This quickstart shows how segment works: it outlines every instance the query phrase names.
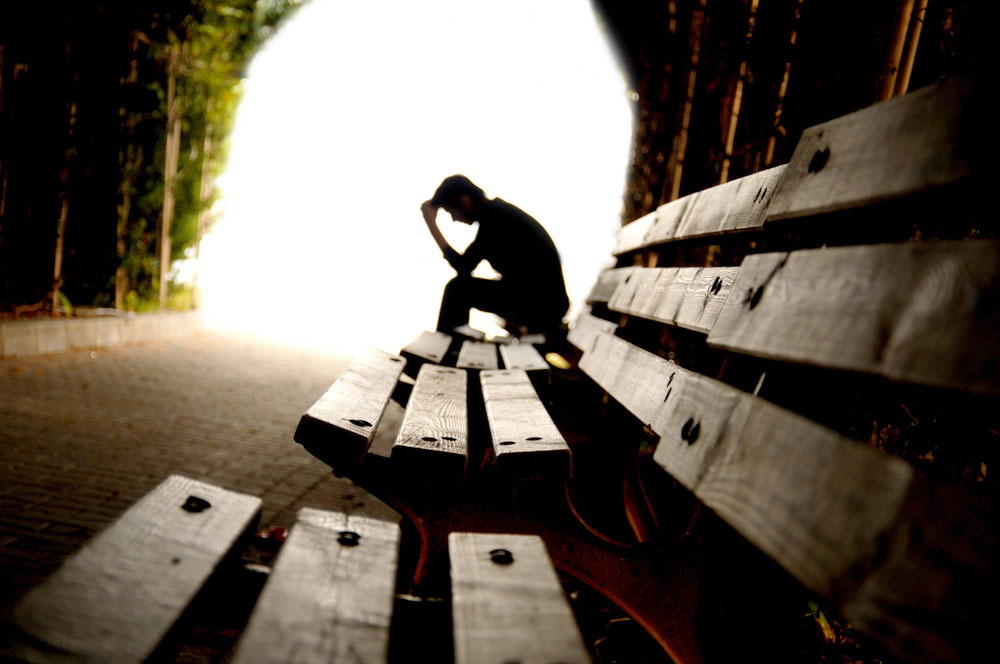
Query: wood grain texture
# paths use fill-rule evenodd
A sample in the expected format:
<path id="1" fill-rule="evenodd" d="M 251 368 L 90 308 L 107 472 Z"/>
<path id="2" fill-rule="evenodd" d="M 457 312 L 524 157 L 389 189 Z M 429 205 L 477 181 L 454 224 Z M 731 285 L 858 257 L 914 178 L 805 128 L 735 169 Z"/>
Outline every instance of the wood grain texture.
<path id="1" fill-rule="evenodd" d="M 536 393 L 526 372 L 522 370 L 481 371 L 480 380 L 498 469 L 510 476 L 520 479 L 543 477 L 568 477 L 571 473 L 571 460 L 569 447 L 556 427 Z"/>
<path id="2" fill-rule="evenodd" d="M 441 332 L 423 331 L 416 338 L 400 351 L 400 355 L 408 362 L 405 369 L 408 375 L 415 376 L 421 365 L 425 363 L 442 364 L 446 357 L 452 341 L 450 336 Z"/>
<path id="3" fill-rule="evenodd" d="M 568 333 L 567 338 L 574 346 L 582 351 L 586 352 L 592 349 L 598 335 L 602 332 L 613 334 L 618 324 L 595 317 L 588 312 L 584 312 L 577 319 Z"/>
<path id="4" fill-rule="evenodd" d="M 521 369 L 527 371 L 545 371 L 549 368 L 547 363 L 533 345 L 526 343 L 520 343 L 501 346 L 499 350 L 505 368 L 510 369 Z"/>
<path id="5" fill-rule="evenodd" d="M 285 543 L 239 643 L 234 662 L 238 664 L 273 662 L 386 662 L 390 622 L 394 599 L 400 531 L 399 525 L 361 516 L 304 508 Z"/>
<path id="6" fill-rule="evenodd" d="M 962 491 L 934 486 L 914 477 L 912 468 L 899 458 L 884 455 L 775 405 L 714 380 L 686 370 L 615 337 L 603 334 L 581 365 L 603 388 L 661 437 L 653 459 L 734 528 L 812 590 L 840 604 L 855 625 L 875 635 L 895 650 L 917 660 L 963 661 L 964 629 L 987 622 L 978 616 L 994 601 L 997 537 L 989 511 Z"/>
<path id="7" fill-rule="evenodd" d="M 448 368 L 433 365 L 424 365 L 420 370 L 399 431 L 392 449 L 392 456 L 394 463 L 421 468 L 425 472 L 438 477 L 447 477 L 460 480 L 464 475 L 468 454 L 468 415 L 467 398 L 468 374 L 464 369 Z"/>
<path id="8" fill-rule="evenodd" d="M 766 212 L 786 167 L 782 165 L 753 174 L 698 192 L 693 193 L 660 206 L 655 212 L 625 226 L 618 232 L 616 246 L 612 253 L 618 255 L 667 242 L 763 229 Z"/>
<path id="9" fill-rule="evenodd" d="M 712 328 L 728 296 L 739 269 L 735 267 L 717 268 L 635 268 L 631 275 L 619 285 L 608 304 L 611 310 L 706 333 Z"/>
<path id="10" fill-rule="evenodd" d="M 787 167 L 783 165 L 740 178 L 693 194 L 693 200 L 688 206 L 669 239 L 677 240 L 762 229 L 766 213 L 775 191 Z M 653 226 L 647 240 L 652 243 L 660 242 L 660 228 Z"/>
<path id="11" fill-rule="evenodd" d="M 294 438 L 312 454 L 332 466 L 335 472 L 341 473 L 361 460 L 370 444 L 405 364 L 402 358 L 371 347 L 351 363 L 348 369 L 300 419 Z"/>
<path id="12" fill-rule="evenodd" d="M 494 369 L 498 368 L 497 348 L 495 344 L 485 342 L 469 341 L 465 341 L 462 345 L 456 365 L 457 367 L 465 369 L 482 370 Z"/>
<path id="13" fill-rule="evenodd" d="M 643 247 L 646 235 L 656 219 L 656 210 L 630 222 L 619 229 L 616 235 L 616 244 L 612 252 L 613 255 L 617 256 Z"/>
<path id="14" fill-rule="evenodd" d="M 453 329 L 454 334 L 459 337 L 463 337 L 479 341 L 482 341 L 485 337 L 485 333 L 477 329 L 472 327 L 468 324 L 464 324 Z"/>
<path id="15" fill-rule="evenodd" d="M 972 111 L 973 86 L 967 78 L 953 78 L 806 129 L 798 143 L 766 217 L 770 221 L 846 209 L 906 196 L 928 189 L 956 183 L 972 175 L 975 149 L 985 153 L 983 138 L 968 121 Z"/>
<path id="16" fill-rule="evenodd" d="M 597 281 L 592 288 L 585 303 L 590 304 L 606 303 L 613 294 L 619 283 L 623 281 L 634 268 L 629 267 L 625 268 L 616 268 L 604 271 L 599 276 Z"/>
<path id="17" fill-rule="evenodd" d="M 1000 336 L 1000 243 L 988 240 L 864 246 L 748 256 L 708 340 L 709 345 L 765 357 L 879 374 L 896 380 L 1000 395 L 1000 351 L 995 342 Z"/>
<path id="18" fill-rule="evenodd" d="M 518 662 L 522 664 L 573 664 L 590 662 L 575 620 L 542 540 L 538 536 L 467 533 L 451 533 L 448 540 L 451 565 L 453 619 L 456 664 L 466 664 Z M 510 563 L 494 562 L 494 557 L 504 562 L 508 558 L 496 551 L 508 551 Z"/>
<path id="19" fill-rule="evenodd" d="M 125 512 L 118 520 L 83 546 L 15 608 L 11 619 L 24 641 L 13 657 L 20 661 L 43 662 L 55 661 L 140 662 L 151 656 L 207 580 L 242 534 L 253 531 L 260 513 L 262 500 L 173 474 Z M 183 508 L 192 496 L 202 511 L 190 511 Z"/>

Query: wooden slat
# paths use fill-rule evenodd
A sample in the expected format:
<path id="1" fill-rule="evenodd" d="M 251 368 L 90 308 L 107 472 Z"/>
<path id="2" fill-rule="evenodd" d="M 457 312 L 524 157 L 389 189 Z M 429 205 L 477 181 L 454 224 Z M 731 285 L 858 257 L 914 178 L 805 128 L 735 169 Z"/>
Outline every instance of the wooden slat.
<path id="1" fill-rule="evenodd" d="M 517 344 L 505 345 L 499 348 L 505 369 L 522 369 L 526 371 L 531 371 L 548 370 L 548 365 L 544 359 L 532 345 L 527 343 L 521 343 Z"/>
<path id="2" fill-rule="evenodd" d="M 656 220 L 656 211 L 650 213 L 632 221 L 619 229 L 616 235 L 616 245 L 611 254 L 617 256 L 635 250 L 644 246 L 644 239 L 649 230 Z"/>
<path id="3" fill-rule="evenodd" d="M 532 333 L 530 334 L 525 334 L 519 338 L 519 342 L 523 344 L 544 345 L 546 342 L 546 335 L 543 333 Z"/>
<path id="4" fill-rule="evenodd" d="M 235 662 L 241 664 L 260 662 L 384 662 L 387 658 L 390 622 L 394 599 L 400 530 L 399 525 L 362 516 L 304 508 L 285 543 L 238 646 Z"/>
<path id="5" fill-rule="evenodd" d="M 992 602 L 991 584 L 996 575 L 997 538 L 980 504 L 952 489 L 933 487 L 913 475 L 911 467 L 899 458 L 887 456 L 752 395 L 687 370 L 610 335 L 600 335 L 595 350 L 584 357 L 581 367 L 617 400 L 661 436 L 653 459 L 717 514 L 809 588 L 840 604 L 853 624 L 879 638 L 897 652 L 921 659 L 932 653 L 935 661 L 961 661 L 964 629 L 979 622 L 976 612 Z"/>
<path id="6" fill-rule="evenodd" d="M 616 246 L 612 253 L 617 255 L 667 242 L 739 232 L 763 230 L 766 211 L 786 167 L 782 165 L 688 195 L 660 206 L 653 215 L 647 215 L 623 227 L 618 233 Z"/>
<path id="7" fill-rule="evenodd" d="M 353 361 L 348 369 L 300 419 L 294 438 L 312 454 L 332 466 L 335 472 L 340 472 L 360 461 L 370 444 L 405 364 L 403 358 L 372 348 Z"/>
<path id="8" fill-rule="evenodd" d="M 654 459 L 726 521 L 813 590 L 829 596 L 839 589 L 864 561 L 880 534 L 889 530 L 907 492 L 912 475 L 909 465 L 897 458 L 886 456 L 767 402 L 703 376 L 680 369 L 676 365 L 614 337 L 602 335 L 595 351 L 584 358 L 583 368 L 601 386 L 661 437 Z"/>
<path id="9" fill-rule="evenodd" d="M 568 603 L 541 538 L 528 535 L 503 535 L 472 533 L 453 533 L 449 535 L 455 651 L 455 662 L 459 664 L 518 662 L 522 664 L 584 663 L 590 661 Z"/>
<path id="10" fill-rule="evenodd" d="M 732 292 L 708 338 L 709 345 L 772 358 L 880 374 L 896 380 L 1000 395 L 1000 351 L 995 343 L 1000 336 L 1000 243 L 987 240 L 960 241 L 852 247 L 747 257 Z"/>
<path id="11" fill-rule="evenodd" d="M 625 268 L 616 268 L 604 271 L 599 276 L 597 281 L 593 287 L 586 300 L 587 304 L 591 304 L 606 303 L 612 295 L 620 282 L 622 282 L 634 268 L 629 267 Z"/>
<path id="12" fill-rule="evenodd" d="M 466 341 L 462 345 L 456 365 L 457 367 L 465 369 L 484 370 L 494 369 L 498 368 L 497 348 L 495 344 L 486 342 Z"/>
<path id="13" fill-rule="evenodd" d="M 539 399 L 526 372 L 521 370 L 482 371 L 480 378 L 487 417 L 489 424 L 498 469 L 515 478 L 556 477 L 568 477 L 571 473 L 570 449 Z"/>
<path id="14" fill-rule="evenodd" d="M 416 338 L 400 351 L 400 355 L 407 361 L 405 370 L 408 375 L 415 377 L 421 365 L 425 363 L 443 364 L 453 339 L 448 335 L 440 332 L 422 331 Z"/>
<path id="15" fill-rule="evenodd" d="M 683 380 L 686 372 L 673 363 L 651 355 L 612 335 L 601 332 L 596 338 L 594 348 L 584 354 L 579 367 L 614 398 L 624 405 L 649 428 L 659 433 L 663 428 L 662 420 L 669 416 L 669 409 L 675 401 L 671 399 L 677 394 L 677 383 Z M 640 362 L 648 356 L 655 358 L 646 366 Z"/>
<path id="16" fill-rule="evenodd" d="M 611 310 L 629 314 L 701 332 L 708 332 L 714 324 L 728 295 L 739 269 L 735 267 L 715 268 L 636 268 L 627 280 L 623 281 L 616 290 L 608 305 Z"/>
<path id="17" fill-rule="evenodd" d="M 957 183 L 971 175 L 976 157 L 972 154 L 976 149 L 985 154 L 988 141 L 967 121 L 975 111 L 970 103 L 974 89 L 968 78 L 954 78 L 807 129 L 800 138 L 768 213 L 768 221 L 798 217 L 851 208 L 902 197 L 931 188 Z"/>
<path id="18" fill-rule="evenodd" d="M 14 650 L 16 660 L 40 662 L 50 661 L 141 662 L 152 655 L 220 562 L 243 534 L 253 531 L 260 513 L 262 500 L 174 474 L 126 511 L 119 519 L 84 546 L 18 604 L 11 618 L 23 647 Z"/>
<path id="19" fill-rule="evenodd" d="M 397 437 L 392 449 L 392 459 L 411 469 L 437 477 L 459 480 L 464 476 L 468 455 L 468 424 L 467 395 L 468 373 L 462 369 L 447 368 L 434 365 L 424 365 L 420 370 Z"/>
<path id="20" fill-rule="evenodd" d="M 586 312 L 580 315 L 574 323 L 566 338 L 577 348 L 585 352 L 589 351 L 592 348 L 598 334 L 602 332 L 613 333 L 617 326 L 616 324 L 596 317 Z"/>
<path id="21" fill-rule="evenodd" d="M 674 230 L 664 225 L 654 225 L 647 237 L 647 243 L 654 244 L 669 240 L 677 240 L 739 232 L 761 230 L 769 204 L 786 167 L 782 165 L 722 184 L 696 193 Z"/>
<path id="22" fill-rule="evenodd" d="M 453 329 L 454 334 L 460 337 L 464 337 L 479 341 L 482 341 L 485 337 L 485 333 L 477 329 L 472 327 L 468 324 L 464 324 Z"/>

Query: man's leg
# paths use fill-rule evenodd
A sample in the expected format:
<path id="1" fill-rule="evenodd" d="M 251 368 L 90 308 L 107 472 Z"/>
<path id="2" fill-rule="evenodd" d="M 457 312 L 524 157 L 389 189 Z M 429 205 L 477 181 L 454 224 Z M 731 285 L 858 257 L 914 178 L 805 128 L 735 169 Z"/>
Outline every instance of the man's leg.
<path id="1" fill-rule="evenodd" d="M 470 308 L 474 308 L 502 316 L 509 307 L 506 291 L 501 281 L 474 278 L 467 276 L 458 276 L 448 282 L 444 289 L 437 326 L 438 331 L 450 334 L 454 328 L 469 323 Z"/>

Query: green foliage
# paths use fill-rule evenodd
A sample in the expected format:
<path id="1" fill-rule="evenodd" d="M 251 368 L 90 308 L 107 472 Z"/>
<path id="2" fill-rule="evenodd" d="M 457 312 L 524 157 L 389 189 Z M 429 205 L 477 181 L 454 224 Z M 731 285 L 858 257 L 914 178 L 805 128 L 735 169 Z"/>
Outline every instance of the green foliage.
<path id="1" fill-rule="evenodd" d="M 138 311 L 154 296 L 159 268 L 156 229 L 162 214 L 165 188 L 164 175 L 168 127 L 167 95 L 170 58 L 176 52 L 176 92 L 181 122 L 181 141 L 177 176 L 174 182 L 175 209 L 171 227 L 171 256 L 180 259 L 208 228 L 199 228 L 199 218 L 211 222 L 201 211 L 210 209 L 215 199 L 211 191 L 202 191 L 203 171 L 210 173 L 209 183 L 222 171 L 228 151 L 228 139 L 242 91 L 242 76 L 255 53 L 299 4 L 302 0 L 184 0 L 174 3 L 175 12 L 154 12 L 141 16 L 134 36 L 137 47 L 135 55 L 139 81 L 129 82 L 139 103 L 125 108 L 122 168 L 123 188 L 131 196 L 128 219 L 124 220 L 128 241 L 123 263 L 130 286 L 124 307 Z"/>

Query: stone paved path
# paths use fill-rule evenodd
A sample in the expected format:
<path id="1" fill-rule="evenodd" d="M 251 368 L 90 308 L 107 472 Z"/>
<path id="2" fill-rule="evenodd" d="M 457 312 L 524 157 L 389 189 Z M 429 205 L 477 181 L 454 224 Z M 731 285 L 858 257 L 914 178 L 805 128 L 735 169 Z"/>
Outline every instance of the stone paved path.
<path id="1" fill-rule="evenodd" d="M 179 473 L 263 498 L 262 526 L 291 526 L 300 505 L 343 509 L 375 500 L 346 480 L 339 480 L 291 439 L 299 417 L 347 366 L 351 358 L 322 355 L 206 333 L 170 342 L 0 360 L 0 613 L 83 543 L 171 473 Z"/>

